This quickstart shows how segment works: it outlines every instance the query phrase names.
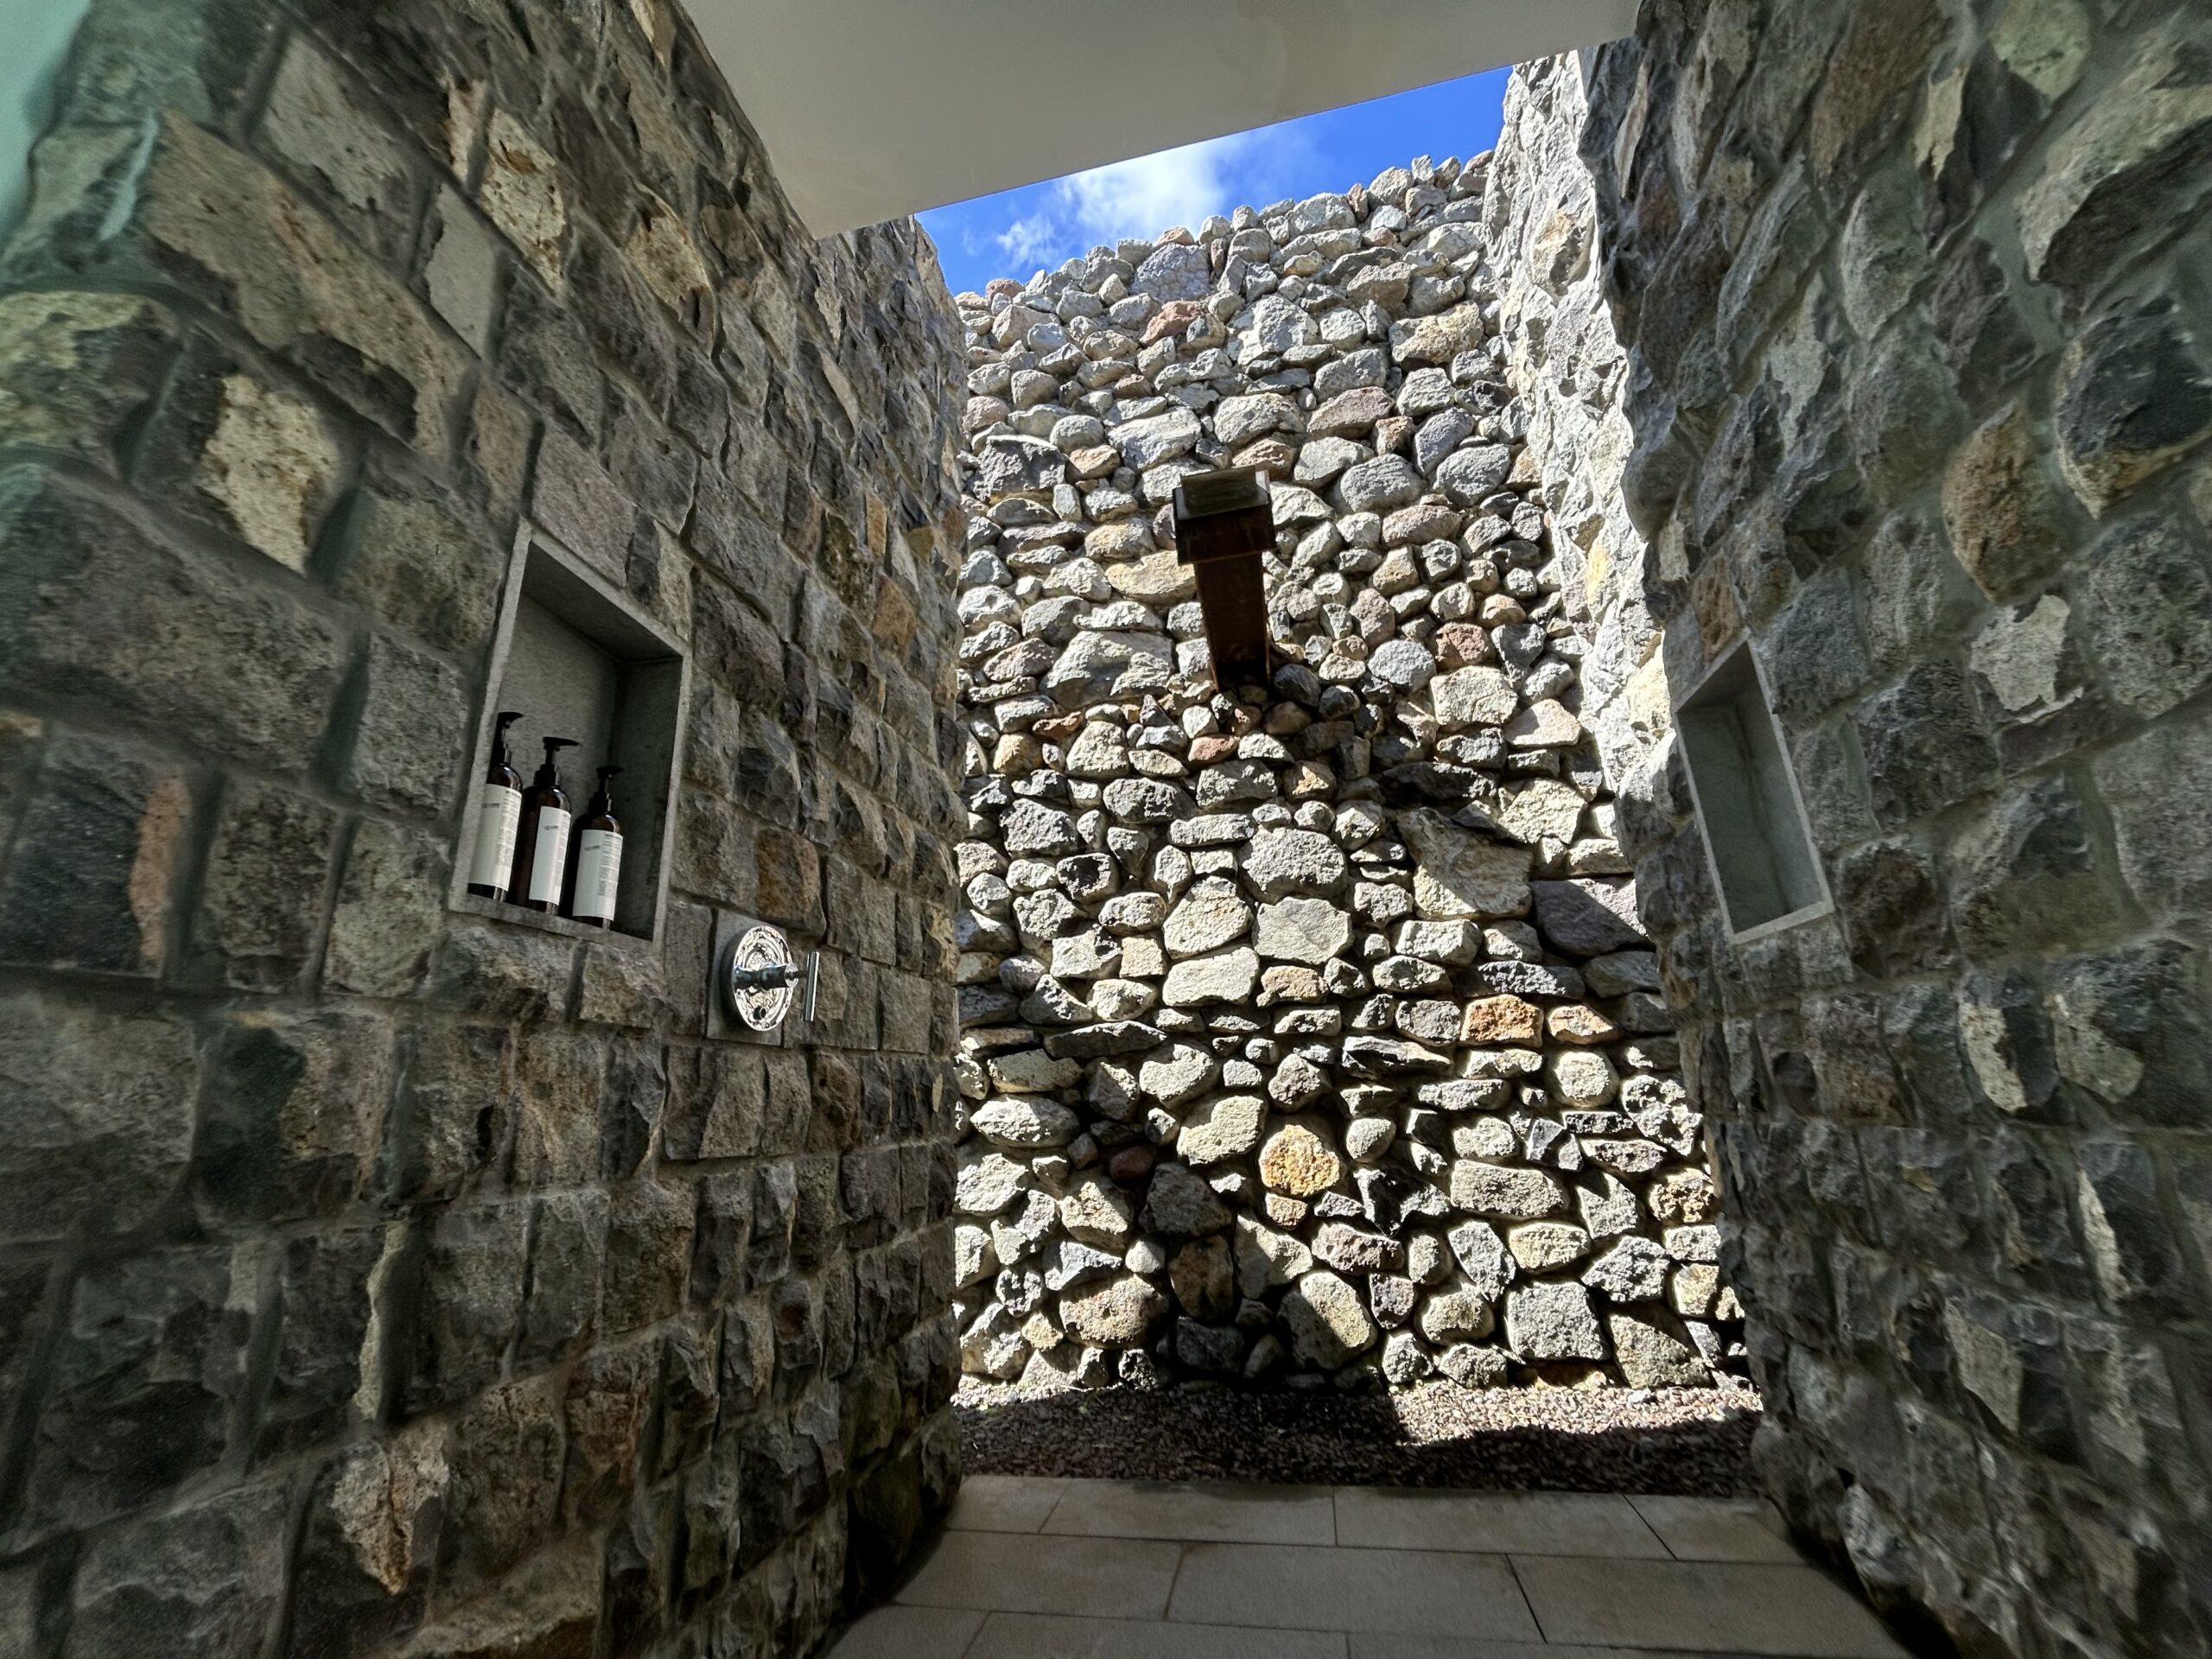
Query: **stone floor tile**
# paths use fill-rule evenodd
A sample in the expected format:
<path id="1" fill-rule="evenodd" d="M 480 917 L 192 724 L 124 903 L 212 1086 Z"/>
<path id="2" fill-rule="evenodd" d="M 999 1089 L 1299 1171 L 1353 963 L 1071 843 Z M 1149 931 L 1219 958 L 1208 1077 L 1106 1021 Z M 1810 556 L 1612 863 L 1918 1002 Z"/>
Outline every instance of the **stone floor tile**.
<path id="1" fill-rule="evenodd" d="M 946 1532 L 939 1538 L 896 1599 L 904 1604 L 1011 1611 L 1064 1613 L 1080 1617 L 1158 1618 L 1164 1617 L 1181 1548 L 1173 1542 L 1113 1539 L 1046 1538 L 978 1531 Z"/>
<path id="2" fill-rule="evenodd" d="M 1793 1563 L 1803 1559 L 1789 1541 L 1770 1506 L 1764 1499 L 1724 1499 L 1637 1495 L 1629 1500 L 1678 1560 L 1691 1560 Z"/>
<path id="3" fill-rule="evenodd" d="M 878 1609 L 859 1620 L 830 1651 L 830 1659 L 962 1659 L 987 1615 L 972 1610 L 893 1605 Z"/>
<path id="4" fill-rule="evenodd" d="M 1349 1636 L 1349 1659 L 1695 1659 L 1676 1651 L 1499 1641 L 1446 1637 L 1355 1634 Z"/>
<path id="5" fill-rule="evenodd" d="M 1669 1647 L 1697 1652 L 1751 1653 L 1815 1659 L 1903 1659 L 1904 1651 L 1860 1601 L 1808 1566 L 1630 1560 L 1515 1554 L 1511 1561 L 1547 1639 L 1553 1643 Z"/>
<path id="6" fill-rule="evenodd" d="M 1179 1621 L 1295 1630 L 1450 1634 L 1533 1642 L 1541 1638 L 1504 1558 L 1448 1552 L 1195 1543 L 1186 1548 L 1167 1617 Z"/>
<path id="7" fill-rule="evenodd" d="M 964 1478 L 945 1524 L 957 1530 L 1033 1533 L 1040 1529 L 1069 1484 L 1067 1479 L 997 1475 L 974 1475 Z"/>
<path id="8" fill-rule="evenodd" d="M 1042 1529 L 1051 1535 L 1157 1538 L 1189 1541 L 1328 1545 L 1337 1541 L 1330 1488 L 1204 1483 L 1138 1482 L 1073 1480 Z"/>
<path id="9" fill-rule="evenodd" d="M 1617 1495 L 1573 1493 L 1495 1493 L 1395 1488 L 1340 1488 L 1336 1496 L 1337 1541 L 1343 1546 L 1667 1559 L 1666 1547 L 1626 1499 Z"/>
<path id="10" fill-rule="evenodd" d="M 1296 1632 L 1271 1629 L 992 1613 L 969 1653 L 969 1659 L 1344 1659 L 1346 1637 L 1335 1632 Z"/>

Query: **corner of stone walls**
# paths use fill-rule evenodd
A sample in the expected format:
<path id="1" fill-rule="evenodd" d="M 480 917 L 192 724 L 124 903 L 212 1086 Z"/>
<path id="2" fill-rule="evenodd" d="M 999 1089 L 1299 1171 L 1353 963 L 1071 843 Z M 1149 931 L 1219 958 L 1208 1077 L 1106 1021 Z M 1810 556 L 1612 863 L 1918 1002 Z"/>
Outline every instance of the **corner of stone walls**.
<path id="1" fill-rule="evenodd" d="M 1733 1297 L 1719 1275 L 1715 1194 L 1620 851 L 1598 721 L 1628 728 L 1650 633 L 1627 585 L 1643 550 L 1611 505 L 1619 352 L 1583 370 L 1570 332 L 1605 322 L 1572 195 L 1541 224 L 1508 222 L 1545 162 L 1508 147 L 1501 160 L 1415 162 L 1345 193 L 1247 209 L 967 296 L 969 542 L 960 601 L 969 838 L 960 848 L 963 1140 L 956 1233 L 963 1369 L 1027 1390 L 1195 1379 L 1288 1388 L 1530 1382 L 1709 1387 L 1740 1369 Z M 1166 502 L 1185 473 L 1233 462 L 1268 470 L 1277 536 L 1265 562 L 1271 629 L 1284 664 L 1269 687 L 1217 687 Z M 1516 83 L 1519 118 L 1535 137 L 1550 118 Z M 1516 352 L 1541 329 L 1557 314 L 1552 358 Z M 1550 237 L 1544 283 L 1511 281 Z"/>
<path id="2" fill-rule="evenodd" d="M 92 0 L 0 271 L 0 1650 L 14 1659 L 632 1656 L 807 1653 L 857 1599 L 879 1593 L 958 1481 L 950 1243 L 953 847 L 964 830 L 948 707 L 957 637 L 958 319 L 911 223 L 811 242 L 688 24 L 657 0 L 499 9 L 442 0 L 291 10 L 265 0 Z M 689 646 L 694 672 L 665 926 L 654 944 L 449 908 L 447 897 L 510 551 L 527 522 Z M 710 942 L 726 915 L 765 918 L 823 952 L 817 1017 L 771 1046 L 706 1037 Z"/>

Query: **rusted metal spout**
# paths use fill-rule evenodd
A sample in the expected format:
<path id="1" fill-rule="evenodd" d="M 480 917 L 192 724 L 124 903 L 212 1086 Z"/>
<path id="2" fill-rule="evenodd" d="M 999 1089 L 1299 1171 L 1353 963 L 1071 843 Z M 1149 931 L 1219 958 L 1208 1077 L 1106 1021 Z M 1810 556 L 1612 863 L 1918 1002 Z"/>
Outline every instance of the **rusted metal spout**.
<path id="1" fill-rule="evenodd" d="M 1192 566 L 1217 686 L 1224 690 L 1245 683 L 1267 683 L 1272 672 L 1261 556 L 1274 543 L 1267 475 L 1256 467 L 1237 467 L 1189 475 L 1177 487 L 1173 499 L 1179 562 Z"/>

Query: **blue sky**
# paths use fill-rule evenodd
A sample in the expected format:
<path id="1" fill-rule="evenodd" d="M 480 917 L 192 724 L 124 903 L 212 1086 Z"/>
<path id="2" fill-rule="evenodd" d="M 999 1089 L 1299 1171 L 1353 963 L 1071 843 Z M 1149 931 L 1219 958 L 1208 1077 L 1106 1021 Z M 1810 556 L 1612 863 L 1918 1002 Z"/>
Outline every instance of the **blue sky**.
<path id="1" fill-rule="evenodd" d="M 935 241 L 951 290 L 980 289 L 994 276 L 1021 279 L 1123 237 L 1150 237 L 1174 224 L 1195 227 L 1210 213 L 1347 188 L 1421 154 L 1467 157 L 1496 143 L 1509 71 L 1503 68 L 923 213 L 919 218 Z"/>

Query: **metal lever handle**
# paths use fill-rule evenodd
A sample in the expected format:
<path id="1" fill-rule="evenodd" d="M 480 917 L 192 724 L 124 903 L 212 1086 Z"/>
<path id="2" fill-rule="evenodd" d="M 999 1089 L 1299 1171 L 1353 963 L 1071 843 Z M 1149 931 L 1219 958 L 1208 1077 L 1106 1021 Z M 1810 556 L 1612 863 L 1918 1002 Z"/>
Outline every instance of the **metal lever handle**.
<path id="1" fill-rule="evenodd" d="M 732 967 L 729 975 L 730 984 L 736 989 L 779 989 L 796 983 L 803 977 L 804 970 L 796 964 L 774 963 L 758 968 Z"/>

